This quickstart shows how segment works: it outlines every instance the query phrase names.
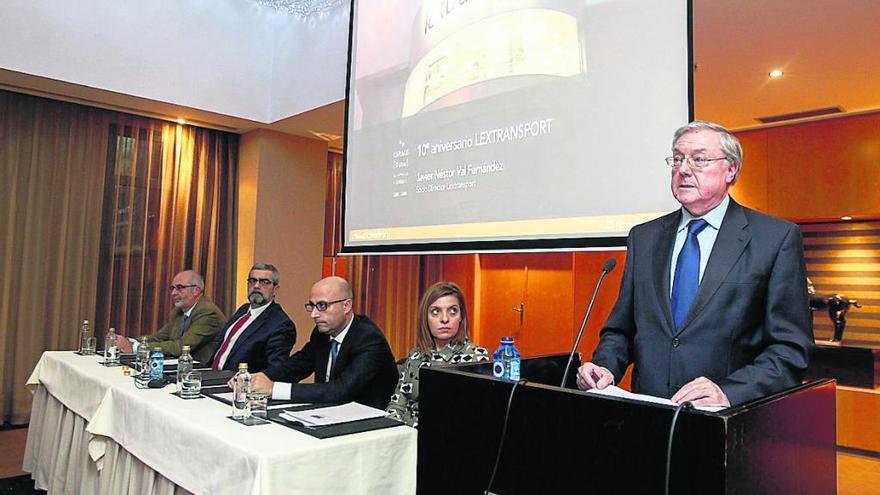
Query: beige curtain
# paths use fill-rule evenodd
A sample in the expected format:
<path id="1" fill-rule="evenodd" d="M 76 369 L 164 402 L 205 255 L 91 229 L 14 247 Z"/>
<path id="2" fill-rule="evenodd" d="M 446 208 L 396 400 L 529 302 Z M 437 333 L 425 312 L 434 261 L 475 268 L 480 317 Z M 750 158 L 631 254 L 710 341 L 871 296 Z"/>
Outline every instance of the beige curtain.
<path id="1" fill-rule="evenodd" d="M 132 336 L 153 333 L 167 321 L 171 307 L 167 288 L 175 273 L 190 267 L 203 275 L 206 283 L 206 294 L 226 312 L 232 297 L 233 196 L 238 137 L 231 134 L 148 119 L 127 116 L 110 126 L 107 171 L 102 224 L 101 259 L 105 261 L 99 274 L 98 292 L 107 296 L 97 300 L 96 325 L 100 332 L 114 326 L 120 334 Z"/>
<path id="2" fill-rule="evenodd" d="M 24 386 L 28 376 L 44 350 L 77 348 L 79 324 L 83 318 L 94 319 L 103 187 L 107 150 L 107 128 L 112 114 L 95 109 L 0 91 L 0 267 L 0 423 L 22 424 L 28 422 L 31 396 Z"/>
<path id="3" fill-rule="evenodd" d="M 208 295 L 224 310 L 231 299 L 234 250 L 233 202 L 238 136 L 13 93 L 0 91 L 0 328 L 0 423 L 27 424 L 32 396 L 23 385 L 44 350 L 72 350 L 78 347 L 78 329 L 83 318 L 90 319 L 99 338 L 111 325 L 130 335 L 156 331 L 170 312 L 167 288 L 175 272 L 190 267 L 205 275 Z"/>
<path id="4" fill-rule="evenodd" d="M 354 288 L 355 296 L 355 312 L 369 315 L 382 328 L 395 356 L 399 359 L 405 357 L 410 349 L 417 344 L 417 337 L 415 323 L 420 298 L 425 289 L 435 282 L 439 281 L 442 274 L 442 255 L 422 255 L 396 256 L 360 256 L 348 258 L 348 279 Z"/>
<path id="5" fill-rule="evenodd" d="M 344 164 L 343 155 L 335 152 L 328 152 L 327 165 L 327 187 L 325 205 L 323 257 L 335 257 L 342 246 L 342 217 L 344 182 Z"/>

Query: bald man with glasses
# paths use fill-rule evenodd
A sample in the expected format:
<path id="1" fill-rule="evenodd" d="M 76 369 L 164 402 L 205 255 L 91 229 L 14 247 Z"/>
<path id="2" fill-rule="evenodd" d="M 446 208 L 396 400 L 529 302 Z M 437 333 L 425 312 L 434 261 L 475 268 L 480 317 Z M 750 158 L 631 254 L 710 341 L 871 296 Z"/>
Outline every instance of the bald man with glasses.
<path id="1" fill-rule="evenodd" d="M 305 305 L 315 323 L 309 342 L 299 351 L 288 357 L 282 364 L 270 366 L 265 372 L 253 374 L 252 383 L 255 390 L 272 394 L 272 399 L 293 400 L 297 402 L 339 404 L 353 401 L 380 409 L 385 409 L 396 385 L 398 373 L 390 347 L 380 328 L 367 317 L 353 313 L 351 286 L 341 277 L 329 277 L 319 281 L 312 287 L 310 299 Z M 297 383 L 313 373 L 315 377 L 314 383 Z"/>

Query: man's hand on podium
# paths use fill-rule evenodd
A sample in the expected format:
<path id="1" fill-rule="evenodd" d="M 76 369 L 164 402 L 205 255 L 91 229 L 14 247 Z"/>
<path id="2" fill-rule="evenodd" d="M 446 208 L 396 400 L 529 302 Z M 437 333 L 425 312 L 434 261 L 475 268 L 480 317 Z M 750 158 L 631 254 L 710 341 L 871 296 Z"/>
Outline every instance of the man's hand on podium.
<path id="1" fill-rule="evenodd" d="M 678 404 L 688 401 L 697 406 L 719 406 L 730 407 L 730 402 L 719 386 L 710 380 L 704 377 L 698 377 L 678 390 L 671 400 Z"/>
<path id="2" fill-rule="evenodd" d="M 606 368 L 596 365 L 591 362 L 587 362 L 578 369 L 577 380 L 578 389 L 585 390 L 594 388 L 599 389 L 603 389 L 614 383 L 614 375 Z"/>

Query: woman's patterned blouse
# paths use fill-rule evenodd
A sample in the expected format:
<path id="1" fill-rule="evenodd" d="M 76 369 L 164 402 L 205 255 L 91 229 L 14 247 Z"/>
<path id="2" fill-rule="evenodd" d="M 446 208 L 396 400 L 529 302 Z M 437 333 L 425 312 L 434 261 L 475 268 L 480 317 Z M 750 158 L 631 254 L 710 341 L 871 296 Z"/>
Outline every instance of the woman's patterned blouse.
<path id="1" fill-rule="evenodd" d="M 437 364 L 451 364 L 487 361 L 491 358 L 486 348 L 480 347 L 469 341 L 465 341 L 452 345 L 447 345 L 442 349 L 433 351 L 428 354 L 423 354 L 418 347 L 411 350 L 409 355 L 402 367 L 398 383 L 387 410 L 392 418 L 400 420 L 413 427 L 417 427 L 419 408 L 418 404 L 419 390 L 419 369 Z"/>

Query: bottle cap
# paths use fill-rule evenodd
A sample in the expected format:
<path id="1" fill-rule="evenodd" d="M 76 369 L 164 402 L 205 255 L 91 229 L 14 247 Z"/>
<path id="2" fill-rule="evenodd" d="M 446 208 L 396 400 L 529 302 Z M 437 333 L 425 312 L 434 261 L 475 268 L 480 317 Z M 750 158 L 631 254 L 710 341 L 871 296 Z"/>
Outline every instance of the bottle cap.
<path id="1" fill-rule="evenodd" d="M 153 346 L 152 349 L 152 351 L 157 352 L 155 351 L 161 352 L 161 346 Z"/>
<path id="2" fill-rule="evenodd" d="M 182 351 L 187 353 L 191 351 L 191 347 L 189 345 L 185 345 L 182 347 Z"/>
<path id="3" fill-rule="evenodd" d="M 504 336 L 506 337 L 502 337 L 501 342 L 504 343 L 512 343 L 514 342 L 514 338 L 509 336 Z"/>
<path id="4" fill-rule="evenodd" d="M 239 370 L 247 370 L 248 368 L 248 364 L 246 363 L 239 363 L 239 367 L 238 365 Z"/>

